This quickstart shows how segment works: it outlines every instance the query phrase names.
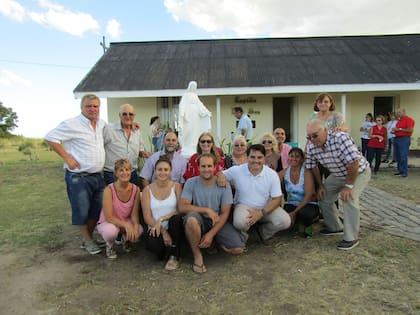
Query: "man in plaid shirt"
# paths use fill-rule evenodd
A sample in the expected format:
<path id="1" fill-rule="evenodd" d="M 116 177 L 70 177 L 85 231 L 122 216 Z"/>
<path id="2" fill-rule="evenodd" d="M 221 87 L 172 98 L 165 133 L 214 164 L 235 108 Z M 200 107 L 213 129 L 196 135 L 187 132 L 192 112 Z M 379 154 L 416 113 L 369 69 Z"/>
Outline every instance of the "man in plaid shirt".
<path id="1" fill-rule="evenodd" d="M 352 137 L 347 133 L 339 131 L 328 131 L 327 127 L 323 121 L 315 119 L 310 121 L 307 126 L 307 139 L 310 141 L 307 146 L 306 169 L 313 173 L 317 186 L 317 193 L 319 200 L 319 206 L 323 216 L 326 228 L 319 231 L 323 235 L 339 235 L 344 234 L 344 239 L 338 243 L 337 248 L 341 250 L 350 250 L 359 244 L 358 237 L 360 222 L 360 217 L 359 196 L 370 180 L 371 174 L 369 164 L 359 151 Z M 344 217 L 344 227 L 339 218 L 337 207 L 335 203 L 338 197 L 339 194 L 343 203 Z M 330 171 L 330 175 L 322 183 L 320 174 L 317 165 L 317 161 Z"/>

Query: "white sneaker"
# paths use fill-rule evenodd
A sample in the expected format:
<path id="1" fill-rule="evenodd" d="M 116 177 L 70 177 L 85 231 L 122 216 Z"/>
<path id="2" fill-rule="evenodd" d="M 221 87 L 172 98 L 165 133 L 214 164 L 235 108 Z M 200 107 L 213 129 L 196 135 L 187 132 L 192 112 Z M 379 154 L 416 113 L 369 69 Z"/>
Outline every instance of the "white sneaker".
<path id="1" fill-rule="evenodd" d="M 106 249 L 106 257 L 110 259 L 115 259 L 117 258 L 117 254 L 115 249 L 113 245 L 112 247 L 107 246 Z"/>

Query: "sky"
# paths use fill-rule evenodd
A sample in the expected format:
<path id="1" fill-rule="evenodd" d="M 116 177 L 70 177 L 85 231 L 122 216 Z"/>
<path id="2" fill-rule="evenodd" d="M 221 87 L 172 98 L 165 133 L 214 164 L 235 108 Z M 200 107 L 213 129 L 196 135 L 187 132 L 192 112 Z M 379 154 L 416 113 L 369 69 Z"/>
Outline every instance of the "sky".
<path id="1" fill-rule="evenodd" d="M 80 113 L 80 100 L 75 99 L 73 90 L 103 54 L 103 48 L 100 44 L 104 35 L 107 46 L 111 42 L 234 38 L 366 35 L 420 33 L 419 0 L 319 0 L 315 1 L 301 0 L 105 0 L 0 0 L 0 101 L 18 114 L 18 127 L 11 132 L 27 137 L 41 138 L 62 121 Z M 101 116 L 106 120 L 106 100 L 102 99 Z"/>

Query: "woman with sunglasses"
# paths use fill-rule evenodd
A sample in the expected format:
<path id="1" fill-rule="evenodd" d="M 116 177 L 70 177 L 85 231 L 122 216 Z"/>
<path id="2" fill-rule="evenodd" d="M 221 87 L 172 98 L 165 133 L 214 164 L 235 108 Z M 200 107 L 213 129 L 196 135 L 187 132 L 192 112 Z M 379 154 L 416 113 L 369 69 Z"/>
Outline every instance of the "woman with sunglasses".
<path id="1" fill-rule="evenodd" d="M 227 155 L 224 160 L 225 168 L 226 169 L 236 165 L 240 165 L 246 163 L 247 161 L 247 157 L 246 153 L 247 147 L 246 139 L 245 137 L 241 135 L 237 135 L 234 139 L 233 141 L 233 145 L 232 154 Z"/>
<path id="2" fill-rule="evenodd" d="M 208 132 L 203 132 L 199 137 L 196 149 L 196 153 L 191 156 L 187 164 L 186 171 L 183 178 L 188 179 L 195 176 L 199 176 L 200 174 L 198 163 L 198 157 L 202 154 L 206 153 L 211 154 L 215 157 L 215 169 L 214 173 L 215 175 L 220 171 L 224 170 L 224 164 L 223 153 L 221 149 L 217 148 L 214 141 L 214 137 Z"/>
<path id="3" fill-rule="evenodd" d="M 387 143 L 387 129 L 384 125 L 384 115 L 376 115 L 376 125 L 372 126 L 369 131 L 369 140 L 367 144 L 367 159 L 372 169 L 372 163 L 374 157 L 375 159 L 374 174 L 378 173 L 381 162 L 381 157 L 386 147 Z"/>
<path id="4" fill-rule="evenodd" d="M 260 143 L 264 146 L 265 150 L 265 165 L 266 165 L 277 172 L 281 171 L 282 169 L 282 164 L 280 156 L 278 153 L 278 144 L 276 139 L 273 135 L 269 133 L 264 133 L 260 139 Z"/>

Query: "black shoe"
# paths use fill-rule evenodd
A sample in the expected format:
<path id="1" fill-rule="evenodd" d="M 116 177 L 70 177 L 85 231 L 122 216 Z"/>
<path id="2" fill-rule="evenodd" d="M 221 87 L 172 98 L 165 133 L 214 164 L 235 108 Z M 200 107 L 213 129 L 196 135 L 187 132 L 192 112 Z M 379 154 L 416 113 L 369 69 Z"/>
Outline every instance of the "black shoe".
<path id="1" fill-rule="evenodd" d="M 334 231 L 330 231 L 327 229 L 321 229 L 320 232 L 321 235 L 328 236 L 338 235 L 342 235 L 344 234 L 343 230 Z"/>
<path id="2" fill-rule="evenodd" d="M 359 241 L 357 240 L 351 241 L 347 241 L 343 240 L 337 244 L 337 249 L 342 250 L 349 250 L 355 247 L 359 244 Z"/>
<path id="3" fill-rule="evenodd" d="M 394 176 L 399 176 L 401 174 L 399 173 L 394 173 Z"/>

